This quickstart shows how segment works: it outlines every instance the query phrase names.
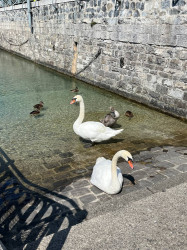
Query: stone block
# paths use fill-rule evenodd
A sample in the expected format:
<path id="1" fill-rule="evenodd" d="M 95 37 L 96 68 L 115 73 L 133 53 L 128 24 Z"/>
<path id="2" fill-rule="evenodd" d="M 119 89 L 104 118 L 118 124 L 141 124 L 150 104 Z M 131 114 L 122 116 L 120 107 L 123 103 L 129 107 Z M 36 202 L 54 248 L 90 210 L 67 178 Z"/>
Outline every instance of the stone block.
<path id="1" fill-rule="evenodd" d="M 182 100 L 184 95 L 184 92 L 182 90 L 178 89 L 170 89 L 172 90 L 168 90 L 168 95 L 172 97 L 177 98 Z"/>
<path id="2" fill-rule="evenodd" d="M 187 172 L 187 163 L 185 163 L 180 165 L 177 167 L 177 171 L 178 170 L 182 172 Z M 187 159 L 186 158 L 186 160 L 187 160 Z"/>
<path id="3" fill-rule="evenodd" d="M 80 197 L 80 201 L 84 204 L 87 204 L 91 202 L 96 201 L 97 198 L 93 195 L 91 194 L 90 194 Z"/>

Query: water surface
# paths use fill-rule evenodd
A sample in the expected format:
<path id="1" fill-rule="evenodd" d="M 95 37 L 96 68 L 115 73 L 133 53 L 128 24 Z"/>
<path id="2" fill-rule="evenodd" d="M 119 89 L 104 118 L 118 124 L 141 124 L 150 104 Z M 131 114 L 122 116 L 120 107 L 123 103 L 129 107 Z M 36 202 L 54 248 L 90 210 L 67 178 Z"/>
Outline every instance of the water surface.
<path id="1" fill-rule="evenodd" d="M 128 100 L 122 97 L 66 76 L 0 50 L 0 131 L 1 147 L 11 159 L 15 161 L 14 164 L 29 181 L 52 190 L 65 185 L 69 182 L 86 175 L 89 176 L 93 165 L 97 157 L 103 156 L 111 159 L 114 153 L 122 149 L 126 149 L 133 153 L 152 147 L 165 145 L 186 146 L 187 126 L 185 122 Z M 84 144 L 80 139 L 73 131 L 72 126 L 78 115 L 79 111 L 79 105 L 69 105 L 74 94 L 69 90 L 77 86 L 84 99 L 86 111 L 85 116 L 85 120 L 99 121 L 108 112 L 111 105 L 121 114 L 115 129 L 124 128 L 124 131 L 108 142 L 101 143 L 91 148 L 84 148 Z M 33 109 L 33 105 L 41 101 L 44 101 L 44 107 L 39 117 L 31 117 L 30 113 Z M 130 119 L 124 115 L 126 110 L 130 110 L 134 113 L 134 118 Z"/>

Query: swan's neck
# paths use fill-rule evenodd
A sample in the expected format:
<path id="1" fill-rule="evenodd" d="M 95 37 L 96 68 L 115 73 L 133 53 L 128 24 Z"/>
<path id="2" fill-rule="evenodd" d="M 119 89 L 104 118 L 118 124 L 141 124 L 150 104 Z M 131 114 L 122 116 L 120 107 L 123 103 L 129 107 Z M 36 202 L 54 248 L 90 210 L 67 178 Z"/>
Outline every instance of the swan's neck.
<path id="1" fill-rule="evenodd" d="M 80 125 L 83 121 L 84 120 L 85 110 L 84 102 L 82 99 L 80 102 L 80 108 L 79 115 L 76 121 L 75 120 L 74 126 Z"/>
<path id="2" fill-rule="evenodd" d="M 112 181 L 119 179 L 117 177 L 117 162 L 120 156 L 121 155 L 117 153 L 113 156 L 112 161 L 111 167 L 112 177 Z"/>

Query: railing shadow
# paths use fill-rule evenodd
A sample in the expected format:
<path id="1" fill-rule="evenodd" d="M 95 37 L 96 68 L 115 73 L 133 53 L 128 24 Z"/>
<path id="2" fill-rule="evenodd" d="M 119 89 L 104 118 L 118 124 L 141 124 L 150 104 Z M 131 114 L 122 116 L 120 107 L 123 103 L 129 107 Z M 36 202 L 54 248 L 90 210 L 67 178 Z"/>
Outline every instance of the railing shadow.
<path id="1" fill-rule="evenodd" d="M 72 226 L 75 225 L 85 219 L 88 211 L 80 209 L 78 205 L 71 199 L 65 196 L 49 190 L 32 183 L 24 177 L 15 165 L 13 160 L 11 160 L 5 152 L 0 147 L 0 236 L 1 240 L 7 249 L 20 249 L 25 245 L 24 249 L 37 249 L 44 237 L 50 235 L 51 237 L 46 249 L 53 249 L 53 245 L 56 238 L 54 234 L 60 231 L 60 239 L 58 239 L 58 244 L 55 244 L 55 250 L 62 249 L 69 232 Z"/>

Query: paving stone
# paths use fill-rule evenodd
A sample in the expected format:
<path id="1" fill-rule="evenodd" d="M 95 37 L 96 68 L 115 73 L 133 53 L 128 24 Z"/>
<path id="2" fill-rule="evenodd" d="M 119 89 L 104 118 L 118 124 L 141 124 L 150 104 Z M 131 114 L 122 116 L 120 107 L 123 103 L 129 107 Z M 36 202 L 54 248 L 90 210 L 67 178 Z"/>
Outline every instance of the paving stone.
<path id="1" fill-rule="evenodd" d="M 149 181 L 145 180 L 140 180 L 135 184 L 138 185 L 141 187 L 147 187 L 152 185 L 153 184 Z"/>
<path id="2" fill-rule="evenodd" d="M 155 156 L 155 160 L 160 161 L 171 161 L 172 163 L 174 162 L 175 164 L 180 157 L 181 159 L 181 154 L 178 153 L 173 151 L 174 152 L 167 152 L 163 154 L 156 157 Z"/>
<path id="3" fill-rule="evenodd" d="M 90 185 L 90 182 L 89 181 L 85 179 L 80 179 L 82 180 L 79 180 L 75 182 L 72 183 L 73 187 L 75 188 L 79 188 L 84 187 Z"/>
<path id="4" fill-rule="evenodd" d="M 163 150 L 161 147 L 153 147 L 155 148 L 151 148 L 151 152 L 154 153 L 159 151 L 159 152 Z"/>
<path id="5" fill-rule="evenodd" d="M 90 190 L 88 188 L 82 187 L 83 188 L 78 188 L 74 189 L 71 191 L 70 191 L 72 196 L 75 197 L 77 197 L 85 195 L 90 193 Z"/>
<path id="6" fill-rule="evenodd" d="M 157 162 L 153 164 L 155 167 L 162 168 L 171 168 L 175 166 L 176 165 L 172 163 L 167 161 L 162 161 L 164 162 Z"/>
<path id="7" fill-rule="evenodd" d="M 134 165 L 134 171 L 144 169 L 146 168 L 146 165 L 144 164 L 138 163 L 140 162 L 136 163 L 136 162 L 132 165 Z"/>
<path id="8" fill-rule="evenodd" d="M 146 172 L 141 170 L 137 171 L 136 170 L 133 174 L 133 176 L 135 180 L 135 181 L 143 179 L 146 177 Z"/>
<path id="9" fill-rule="evenodd" d="M 91 186 L 90 190 L 95 194 L 97 194 L 95 195 L 100 194 L 104 192 L 98 188 L 94 186 Z"/>
<path id="10" fill-rule="evenodd" d="M 183 149 L 185 150 L 181 150 L 177 151 L 179 153 L 186 156 L 187 154 L 187 150 Z"/>
<path id="11" fill-rule="evenodd" d="M 94 195 L 90 194 L 80 197 L 80 201 L 84 204 L 87 204 L 96 200 L 97 199 Z"/>
<path id="12" fill-rule="evenodd" d="M 162 174 L 167 176 L 170 177 L 177 176 L 175 175 L 179 174 L 179 171 L 178 171 L 174 169 L 167 169 L 163 171 L 162 170 Z"/>
<path id="13" fill-rule="evenodd" d="M 166 177 L 165 176 L 158 173 L 154 175 L 152 175 L 146 180 L 150 181 L 155 184 L 156 183 L 164 180 L 168 178 Z"/>
<path id="14" fill-rule="evenodd" d="M 122 190 L 122 194 L 124 194 L 132 192 L 137 190 L 136 185 L 131 185 L 133 186 L 124 186 Z"/>
<path id="15" fill-rule="evenodd" d="M 181 165 L 177 167 L 177 169 L 183 172 L 186 172 L 187 170 L 187 164 L 181 164 Z"/>

